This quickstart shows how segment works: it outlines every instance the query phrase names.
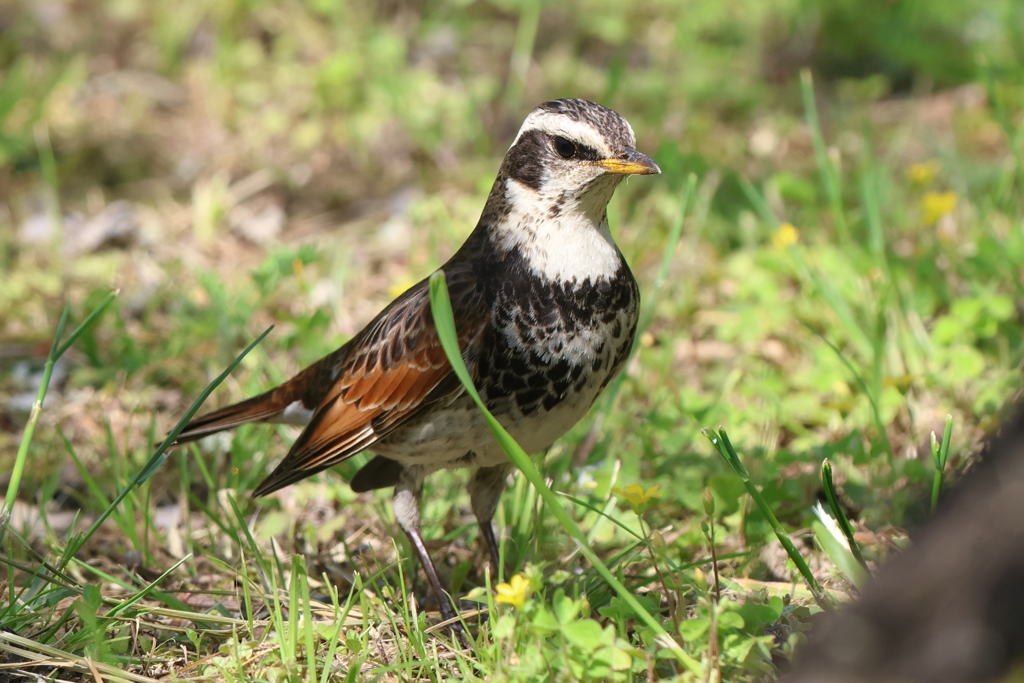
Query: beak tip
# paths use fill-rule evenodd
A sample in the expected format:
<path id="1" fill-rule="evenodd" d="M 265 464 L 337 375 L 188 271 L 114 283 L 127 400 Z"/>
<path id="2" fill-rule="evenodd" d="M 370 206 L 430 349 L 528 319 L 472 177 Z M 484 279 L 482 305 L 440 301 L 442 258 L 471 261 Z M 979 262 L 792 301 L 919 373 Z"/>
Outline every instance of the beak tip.
<path id="1" fill-rule="evenodd" d="M 652 158 L 632 149 L 627 152 L 629 159 L 633 162 L 635 166 L 644 169 L 637 174 L 648 175 L 654 175 L 661 174 L 661 170 L 657 163 Z"/>

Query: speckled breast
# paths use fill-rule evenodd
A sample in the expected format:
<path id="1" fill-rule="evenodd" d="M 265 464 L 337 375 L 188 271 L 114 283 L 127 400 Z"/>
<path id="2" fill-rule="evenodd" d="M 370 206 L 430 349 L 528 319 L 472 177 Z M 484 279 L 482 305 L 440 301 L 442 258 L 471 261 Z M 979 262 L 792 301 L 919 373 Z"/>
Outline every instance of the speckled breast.
<path id="1" fill-rule="evenodd" d="M 625 261 L 613 277 L 589 281 L 551 284 L 534 277 L 491 278 L 491 326 L 476 362 L 477 386 L 489 409 L 528 453 L 542 452 L 580 420 L 627 359 L 636 331 L 640 293 Z M 465 393 L 448 405 L 438 406 L 400 428 L 374 446 L 375 452 L 401 462 L 431 467 L 491 466 L 507 460 L 472 400 Z"/>
<path id="2" fill-rule="evenodd" d="M 623 260 L 620 270 L 613 276 L 592 281 L 551 283 L 536 278 L 508 279 L 501 284 L 493 311 L 494 340 L 478 360 L 478 375 L 481 379 L 481 392 L 489 407 L 529 453 L 545 449 L 581 418 L 627 359 L 635 334 L 639 307 L 639 292 L 634 278 Z"/>

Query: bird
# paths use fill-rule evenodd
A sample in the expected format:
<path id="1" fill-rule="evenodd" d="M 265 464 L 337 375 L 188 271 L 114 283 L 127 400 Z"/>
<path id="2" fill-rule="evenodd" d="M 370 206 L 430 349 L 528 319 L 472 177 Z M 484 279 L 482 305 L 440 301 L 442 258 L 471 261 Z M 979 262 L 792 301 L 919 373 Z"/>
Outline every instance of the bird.
<path id="1" fill-rule="evenodd" d="M 626 176 L 662 173 L 655 161 L 636 150 L 635 134 L 625 117 L 587 99 L 557 99 L 541 104 L 529 113 L 504 157 L 475 229 L 444 266 L 462 357 L 487 408 L 528 453 L 543 452 L 580 420 L 628 359 L 637 330 L 640 300 L 638 284 L 610 232 L 606 208 L 617 186 Z M 445 624 L 459 621 L 451 600 L 442 587 L 420 532 L 422 486 L 426 476 L 440 469 L 474 468 L 468 487 L 471 507 L 495 572 L 499 566 L 499 547 L 491 522 L 513 467 L 450 366 L 434 326 L 427 277 L 400 295 L 343 346 L 267 392 L 194 419 L 183 428 L 175 443 L 182 444 L 249 422 L 290 423 L 304 427 L 281 462 L 252 493 L 254 497 L 267 495 L 369 449 L 375 454 L 350 480 L 355 493 L 393 487 L 393 511 L 424 571 Z"/>

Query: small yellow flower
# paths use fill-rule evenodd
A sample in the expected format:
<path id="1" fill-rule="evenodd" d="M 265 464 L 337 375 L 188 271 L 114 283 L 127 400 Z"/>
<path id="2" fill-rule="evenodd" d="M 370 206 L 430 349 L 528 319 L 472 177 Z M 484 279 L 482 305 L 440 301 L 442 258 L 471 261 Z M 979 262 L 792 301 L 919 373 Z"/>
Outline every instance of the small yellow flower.
<path id="1" fill-rule="evenodd" d="M 791 223 L 782 223 L 771 237 L 772 241 L 775 247 L 779 249 L 785 249 L 797 243 L 799 239 L 799 232 Z"/>
<path id="2" fill-rule="evenodd" d="M 527 599 L 532 592 L 529 579 L 519 574 L 515 574 L 511 579 L 509 583 L 501 583 L 496 586 L 497 595 L 494 601 L 500 603 L 507 603 L 512 605 L 518 609 L 522 609 Z"/>
<path id="3" fill-rule="evenodd" d="M 630 504 L 636 514 L 642 514 L 646 509 L 651 500 L 656 498 L 660 498 L 664 495 L 660 491 L 658 485 L 653 485 L 648 489 L 645 490 L 640 484 L 633 484 L 622 489 L 617 487 L 612 489 L 612 492 Z"/>
<path id="4" fill-rule="evenodd" d="M 906 170 L 906 175 L 912 184 L 920 186 L 926 186 L 932 183 L 942 168 L 941 163 L 934 159 L 923 162 L 910 165 Z"/>
<path id="5" fill-rule="evenodd" d="M 388 289 L 388 295 L 393 299 L 397 298 L 415 284 L 410 278 L 405 277 L 392 284 Z"/>
<path id="6" fill-rule="evenodd" d="M 883 380 L 883 386 L 896 388 L 900 392 L 905 394 L 912 384 L 913 382 L 913 376 L 909 374 L 905 374 L 899 377 L 888 377 Z"/>
<path id="7" fill-rule="evenodd" d="M 295 258 L 292 263 L 292 268 L 293 274 L 299 283 L 304 286 L 305 282 L 304 274 L 305 274 L 304 262 L 299 258 Z"/>
<path id="8" fill-rule="evenodd" d="M 952 192 L 927 192 L 921 200 L 920 206 L 922 213 L 922 219 L 925 224 L 932 225 L 945 215 L 951 213 L 956 207 L 958 199 L 956 194 Z"/>

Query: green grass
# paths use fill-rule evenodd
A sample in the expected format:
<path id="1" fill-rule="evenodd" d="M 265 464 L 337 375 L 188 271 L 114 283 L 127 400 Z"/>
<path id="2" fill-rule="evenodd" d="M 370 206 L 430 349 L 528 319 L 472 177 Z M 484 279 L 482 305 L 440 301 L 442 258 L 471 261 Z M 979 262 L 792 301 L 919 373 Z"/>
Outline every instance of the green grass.
<path id="1" fill-rule="evenodd" d="M 315 681 L 396 680 L 772 680 L 822 604 L 842 601 L 934 508 L 1022 386 L 1024 234 L 1024 60 L 1016 3 L 886 3 L 742 1 L 642 7 L 596 0 L 573 3 L 394 4 L 375 10 L 344 3 L 212 0 L 182 6 L 91 0 L 52 16 L 18 13 L 0 40 L 0 472 L 10 472 L 0 539 L 0 659 L 8 669 L 57 678 Z M 517 476 L 496 514 L 508 576 L 486 573 L 461 473 L 437 472 L 426 485 L 423 528 L 444 581 L 459 595 L 474 650 L 462 652 L 437 625 L 436 607 L 389 509 L 389 491 L 355 496 L 345 483 L 367 455 L 257 503 L 247 496 L 297 436 L 290 426 L 250 426 L 167 454 L 165 439 L 211 389 L 209 408 L 264 390 L 337 347 L 401 290 L 438 267 L 472 230 L 504 150 L 529 107 L 551 97 L 573 95 L 601 101 L 625 115 L 664 175 L 624 182 L 608 210 L 614 234 L 642 286 L 642 331 L 628 367 L 585 420 L 534 462 L 550 490 Z M 129 232 L 94 249 L 76 249 L 82 223 L 102 216 L 116 199 L 130 207 Z M 700 431 L 722 427 L 734 448 L 720 454 Z M 630 503 L 634 483 L 657 497 Z M 775 534 L 790 541 L 798 563 L 786 557 Z M 497 602 L 517 586 L 519 601 Z"/>

